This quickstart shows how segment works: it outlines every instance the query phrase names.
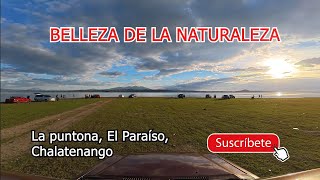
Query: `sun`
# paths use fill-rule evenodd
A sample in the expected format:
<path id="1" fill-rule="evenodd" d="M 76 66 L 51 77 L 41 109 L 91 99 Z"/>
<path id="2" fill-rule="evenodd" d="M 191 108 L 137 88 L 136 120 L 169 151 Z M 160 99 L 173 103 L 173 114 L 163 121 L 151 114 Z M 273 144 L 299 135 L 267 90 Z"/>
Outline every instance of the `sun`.
<path id="1" fill-rule="evenodd" d="M 273 78 L 277 78 L 279 79 L 287 77 L 291 75 L 296 71 L 296 70 L 293 64 L 290 63 L 283 59 L 270 59 L 266 61 L 265 62 L 264 64 L 269 67 L 269 71 L 267 73 L 273 77 Z"/>

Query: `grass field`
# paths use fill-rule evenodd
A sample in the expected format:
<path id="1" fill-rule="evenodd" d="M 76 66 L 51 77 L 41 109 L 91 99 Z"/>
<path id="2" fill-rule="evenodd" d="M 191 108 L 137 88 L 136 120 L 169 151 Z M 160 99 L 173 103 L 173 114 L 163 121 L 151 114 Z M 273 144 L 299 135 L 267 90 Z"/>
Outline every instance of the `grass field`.
<path id="1" fill-rule="evenodd" d="M 319 107 L 320 98 L 308 99 L 240 99 L 224 100 L 202 99 L 136 98 L 138 99 L 115 99 L 98 110 L 70 127 L 66 131 L 72 130 L 90 132 L 98 132 L 104 137 L 107 130 L 112 129 L 136 131 L 146 131 L 150 129 L 164 132 L 170 139 L 168 144 L 158 143 L 110 143 L 104 142 L 100 145 L 93 143 L 67 143 L 73 147 L 101 147 L 112 147 L 116 154 L 127 154 L 141 152 L 191 152 L 208 153 L 206 146 L 206 140 L 208 135 L 214 132 L 245 133 L 275 133 L 279 135 L 281 141 L 281 145 L 287 148 L 291 158 L 283 163 L 275 159 L 272 154 L 219 154 L 222 156 L 261 177 L 268 177 L 320 167 L 320 111 Z M 29 152 L 2 165 L 3 170 L 64 178 L 75 177 L 98 163 L 97 158 L 33 158 Z M 23 112 L 18 105 L 16 107 L 12 106 L 11 112 L 18 111 L 17 116 L 22 116 Z M 9 117 L 9 109 L 1 112 L 1 116 Z M 20 118 L 10 119 L 13 125 Z M 60 142 L 61 146 L 66 144 Z M 79 104 L 84 103 L 80 100 Z M 299 128 L 299 130 L 292 129 Z"/>
<path id="2" fill-rule="evenodd" d="M 97 99 L 70 99 L 66 100 L 62 100 L 55 102 L 34 102 L 30 103 L 10 104 L 2 104 L 0 105 L 1 113 L 1 129 L 7 128 L 22 124 L 40 118 L 50 115 L 56 114 L 82 106 L 86 104 L 92 103 L 97 101 Z"/>

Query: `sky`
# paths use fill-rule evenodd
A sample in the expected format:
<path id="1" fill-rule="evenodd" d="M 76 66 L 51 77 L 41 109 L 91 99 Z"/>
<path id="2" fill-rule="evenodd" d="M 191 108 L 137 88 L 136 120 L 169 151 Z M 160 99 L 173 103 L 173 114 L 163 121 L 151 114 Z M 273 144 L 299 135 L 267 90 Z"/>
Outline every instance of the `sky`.
<path id="1" fill-rule="evenodd" d="M 135 1 L 113 0 L 94 0 L 90 1 L 80 0 L 61 1 L 57 0 L 1 0 L 1 89 L 26 89 L 37 88 L 47 90 L 106 89 L 115 87 L 134 86 L 142 86 L 155 89 L 208 90 L 240 90 L 244 89 L 255 90 L 286 91 L 320 91 L 320 0 L 303 1 L 297 0 L 206 0 L 199 1 L 191 0 L 141 0 Z M 98 26 L 109 27 L 114 26 L 119 30 L 125 26 L 136 27 L 169 27 L 173 32 L 176 26 L 195 27 L 199 26 L 216 27 L 250 27 L 257 26 L 278 27 L 282 42 L 252 43 L 143 43 L 49 43 L 49 27 L 56 27 L 69 26 L 80 27 Z"/>

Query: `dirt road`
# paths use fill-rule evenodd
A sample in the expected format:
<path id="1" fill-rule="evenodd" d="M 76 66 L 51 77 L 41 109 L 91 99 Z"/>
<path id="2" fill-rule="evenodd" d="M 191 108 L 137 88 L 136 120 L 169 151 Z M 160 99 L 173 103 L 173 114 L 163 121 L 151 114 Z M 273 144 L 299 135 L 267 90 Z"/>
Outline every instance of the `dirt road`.
<path id="1" fill-rule="evenodd" d="M 59 131 L 64 129 L 73 123 L 80 120 L 89 115 L 101 107 L 105 104 L 110 102 L 112 100 L 105 100 L 83 106 L 69 111 L 54 115 L 39 119 L 25 124 L 19 125 L 14 127 L 1 130 L 1 141 L 5 143 L 1 143 L 1 164 L 6 160 L 10 159 L 19 155 L 27 151 L 32 145 L 30 134 L 31 130 L 35 130 L 45 132 L 55 131 Z"/>

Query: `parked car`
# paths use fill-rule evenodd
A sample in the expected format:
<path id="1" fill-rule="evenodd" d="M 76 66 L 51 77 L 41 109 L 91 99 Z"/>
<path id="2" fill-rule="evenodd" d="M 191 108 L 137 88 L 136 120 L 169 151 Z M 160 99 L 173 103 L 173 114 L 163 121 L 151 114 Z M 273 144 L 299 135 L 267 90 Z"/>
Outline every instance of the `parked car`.
<path id="1" fill-rule="evenodd" d="M 230 99 L 232 99 L 236 97 L 233 95 L 229 95 Z"/>
<path id="2" fill-rule="evenodd" d="M 138 97 L 134 94 L 131 94 L 130 93 L 129 98 L 135 98 Z"/>
<path id="3" fill-rule="evenodd" d="M 224 95 L 220 98 L 225 99 L 230 99 L 229 95 Z"/>
<path id="4" fill-rule="evenodd" d="M 121 98 L 124 98 L 124 95 L 121 94 L 117 97 Z"/>
<path id="5" fill-rule="evenodd" d="M 23 97 L 14 96 L 10 97 L 10 98 L 5 100 L 6 103 L 27 103 L 32 101 L 29 97 L 25 98 L 27 97 Z"/>
<path id="6" fill-rule="evenodd" d="M 180 94 L 179 93 L 178 98 L 185 98 L 185 95 L 184 94 Z"/>
<path id="7" fill-rule="evenodd" d="M 38 102 L 41 102 L 46 101 L 44 102 L 51 101 L 56 101 L 56 98 L 53 97 L 49 95 L 36 94 L 35 98 L 33 99 Z"/>
<path id="8" fill-rule="evenodd" d="M 211 98 L 213 97 L 209 94 L 206 94 L 205 98 Z"/>
<path id="9" fill-rule="evenodd" d="M 100 95 L 98 94 L 95 94 L 91 95 L 91 98 L 100 98 Z"/>

